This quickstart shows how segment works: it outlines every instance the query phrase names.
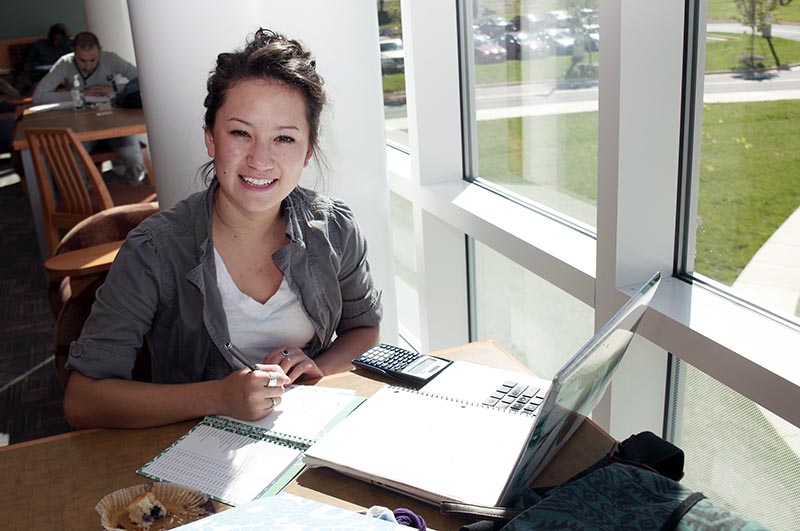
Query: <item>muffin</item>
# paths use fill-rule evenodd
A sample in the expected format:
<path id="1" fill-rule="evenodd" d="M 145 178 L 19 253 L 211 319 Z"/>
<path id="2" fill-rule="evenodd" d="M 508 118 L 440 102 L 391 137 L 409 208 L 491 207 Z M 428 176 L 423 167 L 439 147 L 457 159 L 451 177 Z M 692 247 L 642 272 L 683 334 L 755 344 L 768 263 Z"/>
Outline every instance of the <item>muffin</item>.
<path id="1" fill-rule="evenodd" d="M 147 530 L 152 526 L 153 522 L 166 515 L 167 511 L 163 504 L 158 500 L 152 492 L 147 491 L 140 494 L 132 499 L 130 503 L 126 507 L 131 523 L 143 530 Z"/>

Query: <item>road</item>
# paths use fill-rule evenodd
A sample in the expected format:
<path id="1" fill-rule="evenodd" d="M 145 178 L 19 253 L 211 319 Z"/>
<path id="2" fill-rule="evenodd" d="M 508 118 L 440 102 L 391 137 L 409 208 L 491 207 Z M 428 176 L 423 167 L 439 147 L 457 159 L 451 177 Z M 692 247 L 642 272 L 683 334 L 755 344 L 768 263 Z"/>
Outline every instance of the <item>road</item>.
<path id="1" fill-rule="evenodd" d="M 478 87 L 476 94 L 477 119 L 481 120 L 525 116 L 597 111 L 598 91 L 597 86 L 580 88 L 558 88 L 553 80 L 549 82 L 486 86 Z M 757 79 L 748 79 L 740 74 L 726 73 L 705 75 L 704 101 L 708 103 L 744 101 L 771 101 L 785 99 L 800 99 L 800 67 L 794 67 L 790 70 L 772 71 Z M 404 129 L 403 120 L 406 113 L 405 105 L 386 107 L 386 119 L 392 121 L 391 127 Z M 773 25 L 773 35 L 800 41 L 800 26 L 788 25 Z M 708 31 L 731 33 L 749 32 L 749 28 L 738 24 L 708 24 Z"/>
<path id="2" fill-rule="evenodd" d="M 707 23 L 707 33 L 743 33 L 750 34 L 751 28 L 737 23 Z M 800 40 L 800 25 L 778 24 L 772 24 L 772 37 L 776 37 L 794 40 Z"/>

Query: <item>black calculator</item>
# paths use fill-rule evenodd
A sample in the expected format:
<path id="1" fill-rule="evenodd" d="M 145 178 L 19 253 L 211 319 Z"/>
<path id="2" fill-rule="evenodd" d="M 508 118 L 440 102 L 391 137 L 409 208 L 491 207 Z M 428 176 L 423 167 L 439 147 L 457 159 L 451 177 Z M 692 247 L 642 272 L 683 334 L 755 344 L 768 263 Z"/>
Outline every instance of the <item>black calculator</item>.
<path id="1" fill-rule="evenodd" d="M 428 382 L 442 370 L 451 364 L 451 360 L 414 352 L 395 346 L 382 343 L 357 357 L 352 363 L 356 366 L 415 384 L 423 384 Z"/>

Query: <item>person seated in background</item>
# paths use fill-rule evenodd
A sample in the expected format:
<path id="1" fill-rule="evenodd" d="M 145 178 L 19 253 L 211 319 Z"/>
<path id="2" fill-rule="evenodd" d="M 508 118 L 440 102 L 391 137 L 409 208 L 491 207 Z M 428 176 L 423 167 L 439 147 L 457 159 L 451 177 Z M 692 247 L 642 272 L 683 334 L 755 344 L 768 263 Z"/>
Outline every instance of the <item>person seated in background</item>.
<path id="1" fill-rule="evenodd" d="M 314 57 L 297 41 L 261 28 L 243 50 L 218 54 L 216 67 L 206 81 L 204 141 L 210 160 L 204 167 L 209 187 L 150 217 L 129 233 L 96 297 L 79 339 L 72 343 L 66 368 L 70 371 L 63 407 L 72 426 L 133 428 L 162 425 L 218 413 L 247 421 L 265 417 L 278 403 L 287 384 L 352 369 L 351 360 L 379 342 L 382 311 L 380 291 L 374 286 L 367 257 L 367 241 L 346 204 L 299 185 L 302 172 L 313 157 L 319 158 L 320 116 L 327 100 Z M 132 381 L 132 370 L 143 344 L 149 346 L 151 382 Z M 238 346 L 253 371 L 228 351 L 228 343 Z"/>
<path id="2" fill-rule="evenodd" d="M 34 104 L 55 103 L 72 101 L 70 90 L 77 75 L 85 97 L 112 97 L 115 92 L 115 80 L 119 76 L 129 80 L 138 77 L 138 69 L 114 53 L 102 50 L 97 36 L 89 32 L 81 32 L 75 36 L 73 45 L 74 51 L 60 57 L 47 74 L 41 79 L 33 93 L 32 99 Z M 141 183 L 145 177 L 145 166 L 140 145 L 137 136 L 128 136 L 105 140 L 119 156 L 120 161 L 113 161 L 112 174 L 103 176 L 112 181 L 133 184 Z M 91 152 L 99 142 L 85 142 L 86 150 Z M 68 90 L 59 90 L 63 85 Z"/>
<path id="3" fill-rule="evenodd" d="M 72 44 L 67 26 L 61 23 L 50 25 L 47 37 L 36 41 L 32 46 L 25 59 L 22 72 L 17 75 L 15 82 L 16 89 L 24 96 L 29 95 L 39 80 L 45 75 L 61 56 L 71 52 Z"/>

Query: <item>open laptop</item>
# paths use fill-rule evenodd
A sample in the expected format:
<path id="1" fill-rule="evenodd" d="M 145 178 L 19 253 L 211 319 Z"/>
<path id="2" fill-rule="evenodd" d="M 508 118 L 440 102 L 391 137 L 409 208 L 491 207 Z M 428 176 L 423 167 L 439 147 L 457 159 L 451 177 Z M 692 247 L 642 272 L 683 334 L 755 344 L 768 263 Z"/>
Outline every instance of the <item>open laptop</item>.
<path id="1" fill-rule="evenodd" d="M 607 388 L 660 281 L 660 274 L 656 272 L 558 372 L 552 381 L 529 378 L 524 374 L 458 361 L 453 362 L 420 390 L 405 392 L 383 388 L 305 453 L 305 462 L 313 466 L 328 466 L 339 471 L 435 504 L 446 499 L 470 503 L 510 506 L 518 495 L 539 474 L 597 404 Z M 517 390 L 517 382 L 537 389 L 528 396 L 539 406 L 526 414 L 524 405 L 513 415 L 495 415 L 483 401 L 502 385 Z M 413 436 L 406 435 L 406 426 L 398 426 L 399 431 L 381 429 L 386 419 L 407 421 Z M 466 403 L 480 404 L 476 407 L 458 407 Z M 453 493 L 453 482 L 459 485 Z M 498 417 L 510 417 L 507 422 Z"/>
<path id="2" fill-rule="evenodd" d="M 455 361 L 421 389 L 427 393 L 457 398 L 464 401 L 480 403 L 490 407 L 516 410 L 536 417 L 531 436 L 514 472 L 508 493 L 517 493 L 537 476 L 596 406 L 602 397 L 631 341 L 641 319 L 660 281 L 661 273 L 655 273 L 562 367 L 551 381 L 517 372 L 499 369 L 464 361 Z"/>

